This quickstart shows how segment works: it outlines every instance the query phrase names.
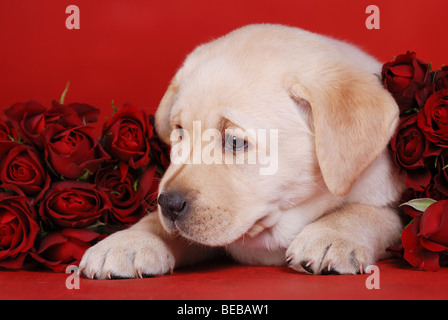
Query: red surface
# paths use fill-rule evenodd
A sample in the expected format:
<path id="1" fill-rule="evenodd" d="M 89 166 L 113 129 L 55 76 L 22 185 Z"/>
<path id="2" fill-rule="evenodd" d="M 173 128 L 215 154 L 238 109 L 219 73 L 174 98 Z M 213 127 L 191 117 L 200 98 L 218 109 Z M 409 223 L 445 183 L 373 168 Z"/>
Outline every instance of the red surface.
<path id="1" fill-rule="evenodd" d="M 217 263 L 207 266 L 200 266 L 179 270 L 170 275 L 153 278 L 124 280 L 100 280 L 80 279 L 80 289 L 69 290 L 64 286 L 68 274 L 47 272 L 9 271 L 0 272 L 0 299 L 180 299 L 184 300 L 193 299 L 230 299 L 234 300 L 247 299 L 282 300 L 297 299 L 448 299 L 448 267 L 435 272 L 424 272 L 411 269 L 396 260 L 386 260 L 378 263 L 379 271 L 380 289 L 367 289 L 365 283 L 370 274 L 359 275 L 319 276 L 300 274 L 286 267 L 264 267 L 242 266 L 227 262 Z"/>

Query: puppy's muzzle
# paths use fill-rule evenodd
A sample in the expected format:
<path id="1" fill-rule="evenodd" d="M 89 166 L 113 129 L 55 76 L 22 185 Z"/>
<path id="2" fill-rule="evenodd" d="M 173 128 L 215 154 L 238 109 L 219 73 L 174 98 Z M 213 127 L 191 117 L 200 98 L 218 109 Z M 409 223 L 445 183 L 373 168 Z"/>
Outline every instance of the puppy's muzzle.
<path id="1" fill-rule="evenodd" d="M 177 220 L 179 217 L 187 211 L 187 202 L 183 196 L 180 192 L 171 192 L 169 193 L 163 193 L 159 195 L 158 199 L 158 203 L 161 207 L 162 213 L 165 217 L 173 221 Z"/>

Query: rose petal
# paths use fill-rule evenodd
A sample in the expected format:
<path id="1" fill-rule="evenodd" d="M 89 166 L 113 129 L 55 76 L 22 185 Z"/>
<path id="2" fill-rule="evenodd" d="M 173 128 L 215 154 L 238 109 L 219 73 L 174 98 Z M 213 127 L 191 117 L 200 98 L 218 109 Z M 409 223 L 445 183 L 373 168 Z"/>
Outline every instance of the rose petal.
<path id="1" fill-rule="evenodd" d="M 439 254 L 430 251 L 421 246 L 417 234 L 418 234 L 419 218 L 414 218 L 414 221 L 405 228 L 402 233 L 401 237 L 404 250 L 404 256 L 405 260 L 409 262 L 413 266 L 420 270 L 426 270 L 431 271 L 436 270 L 440 267 L 438 262 L 439 258 Z"/>

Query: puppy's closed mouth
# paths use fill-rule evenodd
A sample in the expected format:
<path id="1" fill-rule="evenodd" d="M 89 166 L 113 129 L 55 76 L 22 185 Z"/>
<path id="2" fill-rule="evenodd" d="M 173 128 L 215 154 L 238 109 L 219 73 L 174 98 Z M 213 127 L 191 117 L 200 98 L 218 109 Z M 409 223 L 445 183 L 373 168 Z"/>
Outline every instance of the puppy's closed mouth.
<path id="1" fill-rule="evenodd" d="M 232 219 L 228 219 L 228 215 L 236 215 L 227 210 L 220 208 L 208 208 L 210 207 L 198 208 L 185 204 L 184 213 L 173 218 L 173 216 L 161 209 L 162 215 L 162 224 L 167 231 L 174 234 L 178 233 L 179 235 L 196 243 L 211 246 L 226 246 L 237 241 L 249 238 L 254 238 L 266 230 L 272 227 L 274 223 L 269 217 L 268 213 L 247 227 L 247 224 L 237 223 L 231 223 Z"/>

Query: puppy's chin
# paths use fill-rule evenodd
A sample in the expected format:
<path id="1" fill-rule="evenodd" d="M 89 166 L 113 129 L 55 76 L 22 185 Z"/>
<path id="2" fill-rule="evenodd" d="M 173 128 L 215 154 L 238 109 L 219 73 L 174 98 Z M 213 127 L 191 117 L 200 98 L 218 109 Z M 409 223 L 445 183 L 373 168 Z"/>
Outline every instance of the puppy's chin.
<path id="1" fill-rule="evenodd" d="M 172 233 L 176 233 L 185 238 L 193 242 L 204 245 L 214 247 L 221 247 L 226 246 L 238 240 L 251 229 L 251 225 L 245 227 L 236 222 L 231 219 L 224 219 L 221 217 L 225 214 L 216 213 L 215 215 L 202 216 L 189 213 L 187 215 L 180 217 L 174 221 L 168 219 L 161 214 L 160 217 L 162 225 L 167 232 Z"/>

